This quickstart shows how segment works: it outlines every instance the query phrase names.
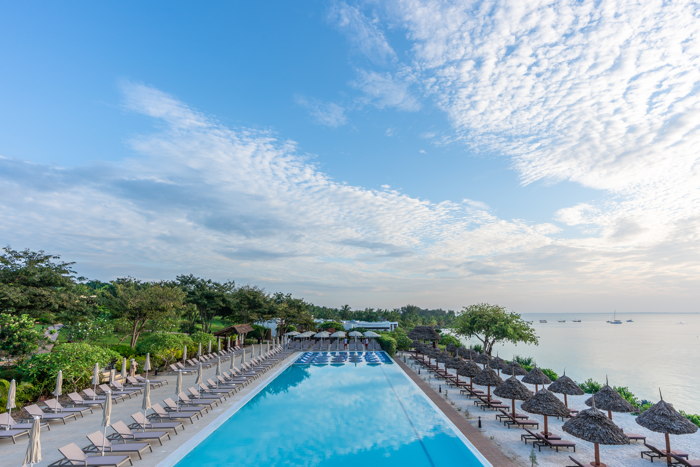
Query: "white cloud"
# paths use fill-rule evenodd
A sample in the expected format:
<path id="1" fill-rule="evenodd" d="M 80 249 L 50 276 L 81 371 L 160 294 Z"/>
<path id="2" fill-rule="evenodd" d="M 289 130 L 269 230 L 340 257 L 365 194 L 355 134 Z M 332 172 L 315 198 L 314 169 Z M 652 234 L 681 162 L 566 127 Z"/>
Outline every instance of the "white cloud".
<path id="1" fill-rule="evenodd" d="M 542 179 L 553 181 L 568 180 L 609 193 L 611 198 L 597 206 L 575 206 L 558 212 L 558 220 L 568 224 L 590 224 L 592 237 L 570 242 L 593 248 L 646 248 L 670 239 L 677 223 L 700 215 L 700 125 L 700 96 L 696 85 L 700 80 L 700 27 L 694 5 L 686 2 L 604 3 L 551 1 L 458 3 L 434 1 L 396 0 L 389 8 L 391 22 L 402 26 L 413 45 L 412 72 L 428 94 L 446 111 L 463 142 L 478 150 L 498 151 L 512 158 L 525 184 Z"/>
<path id="2" fill-rule="evenodd" d="M 335 128 L 347 124 L 347 118 L 344 107 L 332 102 L 324 102 L 317 99 L 296 95 L 295 102 L 306 109 L 314 120 L 318 123 L 322 125 Z"/>
<path id="3" fill-rule="evenodd" d="M 359 89 L 364 93 L 364 97 L 359 99 L 361 103 L 372 105 L 380 109 L 389 108 L 394 108 L 405 111 L 416 111 L 420 110 L 420 103 L 411 91 L 411 85 L 406 74 L 402 77 L 396 74 L 388 73 L 382 73 L 374 71 L 359 70 L 357 79 L 351 83 L 353 86 Z"/>
<path id="4" fill-rule="evenodd" d="M 373 20 L 368 17 L 358 8 L 341 1 L 335 1 L 329 10 L 329 20 L 341 31 L 345 33 L 356 51 L 360 53 L 376 65 L 387 65 L 397 61 L 395 52 L 387 40 L 383 32 L 377 25 L 377 19 Z"/>
<path id="5" fill-rule="evenodd" d="M 43 248 L 78 262 L 85 273 L 106 277 L 128 274 L 146 278 L 162 278 L 189 271 L 214 277 L 241 279 L 283 290 L 315 289 L 319 296 L 331 289 L 334 298 L 341 301 L 346 293 L 359 300 L 396 301 L 400 289 L 416 293 L 424 278 L 415 274 L 439 264 L 452 270 L 456 278 L 479 277 L 478 271 L 494 270 L 490 262 L 478 259 L 478 268 L 474 259 L 526 251 L 551 244 L 552 225 L 531 225 L 497 218 L 475 201 L 430 203 L 390 188 L 372 190 L 333 181 L 298 154 L 294 143 L 277 140 L 267 133 L 227 128 L 160 91 L 137 84 L 124 86 L 129 109 L 160 119 L 162 131 L 131 140 L 137 157 L 104 166 L 60 169 L 0 158 L 0 193 L 6 201 L 0 213 L 0 236 L 16 247 Z"/>

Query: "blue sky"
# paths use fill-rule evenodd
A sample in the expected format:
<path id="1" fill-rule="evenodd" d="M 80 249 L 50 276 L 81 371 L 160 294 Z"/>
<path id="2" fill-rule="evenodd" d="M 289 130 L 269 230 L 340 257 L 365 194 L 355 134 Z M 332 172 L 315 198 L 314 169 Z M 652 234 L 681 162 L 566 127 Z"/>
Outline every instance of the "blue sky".
<path id="1" fill-rule="evenodd" d="M 391 307 L 409 303 L 457 308 L 483 299 L 523 311 L 556 311 L 573 299 L 578 311 L 654 307 L 672 294 L 687 308 L 696 298 L 698 263 L 687 253 L 698 234 L 698 81 L 698 11 L 690 5 L 651 3 L 637 10 L 620 1 L 597 5 L 578 2 L 443 2 L 399 0 L 388 2 L 170 2 L 74 3 L 58 5 L 7 4 L 0 21 L 4 73 L 0 92 L 0 191 L 3 195 L 0 240 L 16 248 L 40 248 L 76 261 L 80 273 L 104 279 L 130 274 L 160 280 L 184 272 L 263 285 L 269 291 L 285 290 L 320 304 Z"/>

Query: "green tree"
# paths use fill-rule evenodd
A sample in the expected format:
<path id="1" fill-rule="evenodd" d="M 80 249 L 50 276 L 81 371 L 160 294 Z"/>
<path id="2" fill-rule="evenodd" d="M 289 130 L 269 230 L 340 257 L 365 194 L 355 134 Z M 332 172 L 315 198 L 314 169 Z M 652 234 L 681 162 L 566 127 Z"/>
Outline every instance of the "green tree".
<path id="1" fill-rule="evenodd" d="M 27 249 L 20 251 L 5 247 L 0 255 L 0 312 L 18 315 L 26 314 L 37 320 L 47 323 L 53 322 L 57 317 L 83 308 L 89 296 L 82 294 L 80 290 L 76 290 L 76 281 L 75 274 L 71 267 L 74 263 L 62 262 L 59 256 L 47 254 L 43 251 L 32 251 Z"/>
<path id="2" fill-rule="evenodd" d="M 177 276 L 175 282 L 186 294 L 185 302 L 194 305 L 198 313 L 198 319 L 202 326 L 202 330 L 207 333 L 211 331 L 211 323 L 215 316 L 222 316 L 234 314 L 235 298 L 235 283 L 232 281 L 221 283 L 206 279 L 200 278 L 190 274 Z"/>
<path id="3" fill-rule="evenodd" d="M 26 314 L 18 315 L 12 315 L 4 313 L 0 313 L 0 352 L 12 357 L 23 357 L 30 354 L 39 348 L 40 345 L 46 342 L 42 332 L 36 329 L 34 322 L 30 316 Z"/>
<path id="4" fill-rule="evenodd" d="M 342 323 L 335 321 L 325 321 L 327 322 L 320 323 L 317 327 L 318 329 L 323 330 L 331 329 L 335 329 L 335 331 L 344 331 L 344 327 Z"/>
<path id="5" fill-rule="evenodd" d="M 161 283 L 154 283 L 142 282 L 132 278 L 123 278 L 113 281 L 103 294 L 104 303 L 111 311 L 117 317 L 128 325 L 131 337 L 130 346 L 134 348 L 142 332 L 149 326 L 151 330 L 164 327 L 168 323 L 172 323 L 178 317 L 178 313 L 184 306 L 185 293 L 177 287 Z"/>
<path id="6" fill-rule="evenodd" d="M 247 322 L 271 319 L 274 314 L 274 308 L 269 297 L 262 289 L 252 286 L 244 286 L 236 289 L 234 296 L 234 306 L 226 316 L 230 321 Z"/>
<path id="7" fill-rule="evenodd" d="M 308 305 L 304 300 L 292 297 L 291 294 L 284 294 L 279 292 L 274 294 L 271 298 L 274 309 L 273 313 L 274 318 L 277 322 L 277 329 L 279 334 L 294 330 L 298 327 L 309 328 L 313 323 L 313 318 L 308 309 Z"/>
<path id="8" fill-rule="evenodd" d="M 516 313 L 508 312 L 504 307 L 482 303 L 465 307 L 462 313 L 456 317 L 452 327 L 457 334 L 470 338 L 474 337 L 480 341 L 486 354 L 491 355 L 494 343 L 506 341 L 516 343 L 520 342 L 538 344 L 538 339 L 533 328 Z"/>

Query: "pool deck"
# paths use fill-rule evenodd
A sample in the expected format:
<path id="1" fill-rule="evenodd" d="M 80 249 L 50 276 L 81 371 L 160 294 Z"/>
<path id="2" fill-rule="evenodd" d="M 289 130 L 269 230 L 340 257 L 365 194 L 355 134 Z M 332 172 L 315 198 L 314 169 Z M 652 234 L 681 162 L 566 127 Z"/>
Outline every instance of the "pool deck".
<path id="1" fill-rule="evenodd" d="M 212 422 L 252 392 L 258 390 L 261 384 L 266 384 L 268 377 L 265 375 L 246 386 L 194 423 L 184 422 L 185 428 L 176 435 L 172 434 L 170 440 L 164 441 L 162 447 L 158 443 L 152 444 L 153 453 L 148 452 L 143 455 L 143 460 L 139 461 L 137 457 L 132 457 L 135 466 L 154 466 L 162 462 L 178 448 L 207 428 Z M 41 437 L 43 460 L 34 467 L 46 467 L 61 458 L 58 448 L 72 442 L 84 447 L 89 444 L 85 434 L 104 429 L 101 425 L 102 409 L 97 407 L 92 414 L 87 414 L 82 418 L 67 422 L 65 426 L 61 423 L 51 423 L 51 431 L 42 430 Z M 0 466 L 21 466 L 27 446 L 27 437 L 18 438 L 14 446 L 10 440 L 0 440 L 0 454 L 2 458 Z M 141 412 L 142 396 L 137 396 L 113 405 L 112 421 L 122 420 L 129 424 L 134 422 L 129 416 L 135 412 Z M 151 390 L 151 401 L 160 403 L 164 398 L 171 397 L 175 398 L 174 392 L 176 375 L 171 374 L 160 374 L 153 379 L 168 380 L 169 384 Z M 290 364 L 299 356 L 295 351 L 266 373 L 275 373 L 276 369 Z M 191 386 L 195 379 L 195 374 L 184 376 L 183 389 Z M 215 376 L 215 367 L 204 370 L 204 378 Z M 236 357 L 237 366 L 240 365 L 240 353 Z M 228 369 L 229 361 L 222 365 L 224 369 Z"/>
<path id="2" fill-rule="evenodd" d="M 394 360 L 412 380 L 449 419 L 474 446 L 494 467 L 516 467 L 520 466 L 502 452 L 495 443 L 489 439 L 476 427 L 471 424 L 464 416 L 453 407 L 420 377 L 407 365 L 397 355 Z"/>

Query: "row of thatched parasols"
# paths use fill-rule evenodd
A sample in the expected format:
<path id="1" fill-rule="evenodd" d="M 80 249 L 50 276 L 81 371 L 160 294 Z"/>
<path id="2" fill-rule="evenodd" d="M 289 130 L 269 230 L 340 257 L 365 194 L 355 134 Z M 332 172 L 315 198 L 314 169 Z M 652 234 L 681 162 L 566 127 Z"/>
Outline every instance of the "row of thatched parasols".
<path id="1" fill-rule="evenodd" d="M 583 395 L 581 388 L 569 377 L 565 374 L 553 382 L 537 366 L 527 373 L 517 362 L 508 362 L 497 357 L 492 358 L 469 349 L 448 347 L 457 358 L 451 358 L 448 353 L 418 344 L 416 350 L 456 370 L 457 378 L 461 376 L 470 377 L 469 387 L 475 384 L 487 387 L 487 400 L 491 401 L 491 387 L 495 386 L 494 395 L 511 400 L 512 417 L 516 417 L 515 400 L 524 401 L 521 407 L 526 412 L 544 416 L 544 436 L 549 436 L 548 427 L 548 416 L 571 417 L 563 424 L 562 429 L 571 435 L 594 444 L 595 460 L 591 465 L 604 466 L 600 460 L 599 445 L 620 445 L 629 443 L 629 436 L 612 421 L 612 412 L 632 412 L 636 409 L 606 382 L 602 389 L 584 402 L 591 408 L 582 411 L 571 418 L 572 411 L 568 408 L 567 395 Z M 670 466 L 672 462 L 669 434 L 688 434 L 696 432 L 698 427 L 680 414 L 672 406 L 661 398 L 659 402 L 636 418 L 638 424 L 652 431 L 665 434 L 667 460 Z M 512 374 L 509 378 L 503 381 L 493 368 Z M 536 385 L 534 395 L 523 383 Z M 564 402 L 555 396 L 555 392 L 564 395 Z M 484 368 L 478 366 L 476 362 L 483 362 Z M 607 417 L 599 408 L 608 411 Z M 523 375 L 522 382 L 516 376 Z M 543 389 L 537 390 L 541 384 Z"/>

